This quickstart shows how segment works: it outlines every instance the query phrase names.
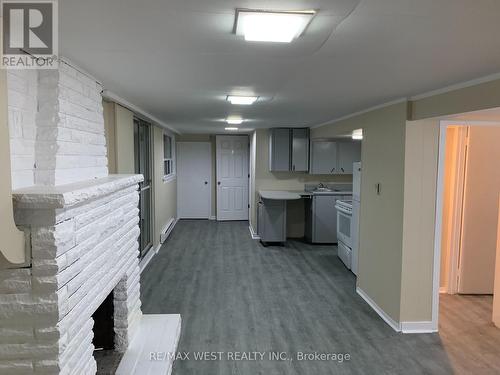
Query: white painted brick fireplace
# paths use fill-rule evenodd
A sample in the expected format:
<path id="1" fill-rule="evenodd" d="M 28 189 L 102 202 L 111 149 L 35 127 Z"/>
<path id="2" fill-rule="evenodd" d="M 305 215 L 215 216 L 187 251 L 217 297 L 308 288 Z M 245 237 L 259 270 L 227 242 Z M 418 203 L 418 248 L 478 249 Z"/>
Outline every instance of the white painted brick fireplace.
<path id="1" fill-rule="evenodd" d="M 125 351 L 141 317 L 140 304 L 138 246 L 138 186 L 141 176 L 110 176 L 95 180 L 49 188 L 45 187 L 27 188 L 19 190 L 14 194 L 16 223 L 23 226 L 31 234 L 32 266 L 28 268 L 1 271 L 0 287 L 2 294 L 0 301 L 0 373 L 6 374 L 14 368 L 23 369 L 20 373 L 51 374 L 94 374 L 96 370 L 92 341 L 93 313 L 110 293 L 114 292 L 114 326 L 116 350 Z"/>
<path id="2" fill-rule="evenodd" d="M 93 356 L 93 314 L 109 294 L 113 292 L 115 350 L 126 351 L 141 321 L 138 248 L 138 185 L 143 177 L 139 175 L 108 175 L 101 92 L 101 87 L 95 80 L 64 62 L 56 71 L 8 71 L 8 104 L 15 214 L 16 223 L 27 235 L 30 258 L 28 264 L 22 268 L 0 269 L 0 374 L 95 374 L 96 362 Z"/>

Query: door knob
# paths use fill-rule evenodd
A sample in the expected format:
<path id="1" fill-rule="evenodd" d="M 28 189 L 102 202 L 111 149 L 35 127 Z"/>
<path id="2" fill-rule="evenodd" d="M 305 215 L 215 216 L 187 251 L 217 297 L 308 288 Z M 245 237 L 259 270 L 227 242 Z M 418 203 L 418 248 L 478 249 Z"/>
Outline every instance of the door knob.
<path id="1" fill-rule="evenodd" d="M 219 181 L 216 183 L 219 185 L 221 185 L 221 182 Z"/>

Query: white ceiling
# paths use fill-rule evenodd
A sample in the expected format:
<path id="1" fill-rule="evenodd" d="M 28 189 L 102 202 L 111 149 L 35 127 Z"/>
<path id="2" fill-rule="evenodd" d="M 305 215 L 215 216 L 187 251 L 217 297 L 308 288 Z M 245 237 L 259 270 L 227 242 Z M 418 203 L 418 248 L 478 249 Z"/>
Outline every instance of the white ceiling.
<path id="1" fill-rule="evenodd" d="M 182 133 L 210 133 L 223 131 L 225 124 L 221 119 L 239 114 L 248 119 L 241 127 L 248 128 L 287 126 L 313 126 L 377 104 L 500 72 L 500 0 L 239 0 L 60 0 L 60 40 L 62 54 L 97 77 L 107 89 L 147 111 Z M 293 10 L 315 9 L 319 12 L 303 37 L 290 45 L 249 43 L 232 34 L 235 8 L 251 8 Z M 226 94 L 258 94 L 263 100 L 252 106 L 233 106 L 225 101 Z"/>

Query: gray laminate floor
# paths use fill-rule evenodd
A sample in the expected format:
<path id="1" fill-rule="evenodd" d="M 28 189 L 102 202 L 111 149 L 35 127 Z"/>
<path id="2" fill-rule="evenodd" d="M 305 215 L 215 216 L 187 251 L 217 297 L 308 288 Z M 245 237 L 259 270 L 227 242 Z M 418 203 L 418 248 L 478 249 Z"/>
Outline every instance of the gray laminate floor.
<path id="1" fill-rule="evenodd" d="M 178 350 L 189 353 L 189 360 L 176 360 L 173 375 L 198 374 L 202 375 L 309 374 L 453 374 L 452 363 L 441 338 L 438 334 L 404 335 L 395 333 L 355 292 L 355 278 L 337 258 L 335 248 L 330 246 L 314 246 L 298 241 L 289 241 L 286 247 L 265 247 L 250 239 L 247 222 L 180 221 L 167 242 L 142 275 L 141 286 L 144 313 L 181 313 L 183 321 L 182 332 Z M 350 354 L 350 359 L 342 362 L 333 360 L 298 361 L 297 352 L 310 353 L 331 353 Z M 264 360 L 236 360 L 236 352 L 264 352 Z M 195 352 L 221 352 L 222 360 L 195 360 Z M 269 352 L 286 353 L 286 360 L 269 360 Z M 485 365 L 482 369 L 483 374 L 492 373 Z"/>
<path id="2" fill-rule="evenodd" d="M 452 367 L 457 374 L 500 374 L 500 330 L 492 324 L 492 296 L 462 295 L 451 295 L 441 294 L 440 299 L 440 313 L 439 334 L 445 349 L 448 354 Z"/>

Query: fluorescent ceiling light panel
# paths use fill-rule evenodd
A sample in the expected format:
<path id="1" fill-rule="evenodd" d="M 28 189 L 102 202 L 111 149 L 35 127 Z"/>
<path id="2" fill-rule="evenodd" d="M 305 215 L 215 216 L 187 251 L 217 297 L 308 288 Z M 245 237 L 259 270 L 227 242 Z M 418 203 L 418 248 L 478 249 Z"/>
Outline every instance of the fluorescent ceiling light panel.
<path id="1" fill-rule="evenodd" d="M 225 130 L 230 131 L 236 131 L 239 129 L 236 127 L 226 127 Z"/>
<path id="2" fill-rule="evenodd" d="M 236 34 L 244 37 L 246 41 L 289 43 L 301 35 L 311 21 L 315 14 L 315 11 L 271 11 L 255 10 L 237 9 L 236 18 Z"/>
<path id="3" fill-rule="evenodd" d="M 355 140 L 362 140 L 363 138 L 363 130 L 361 129 L 357 129 L 352 132 L 352 139 Z"/>
<path id="4" fill-rule="evenodd" d="M 240 117 L 234 116 L 230 117 L 229 116 L 226 120 L 227 123 L 231 125 L 238 125 L 242 123 L 243 121 L 244 120 Z"/>
<path id="5" fill-rule="evenodd" d="M 227 97 L 227 101 L 231 102 L 231 104 L 236 105 L 252 105 L 259 98 L 256 96 L 240 96 L 228 95 Z"/>

